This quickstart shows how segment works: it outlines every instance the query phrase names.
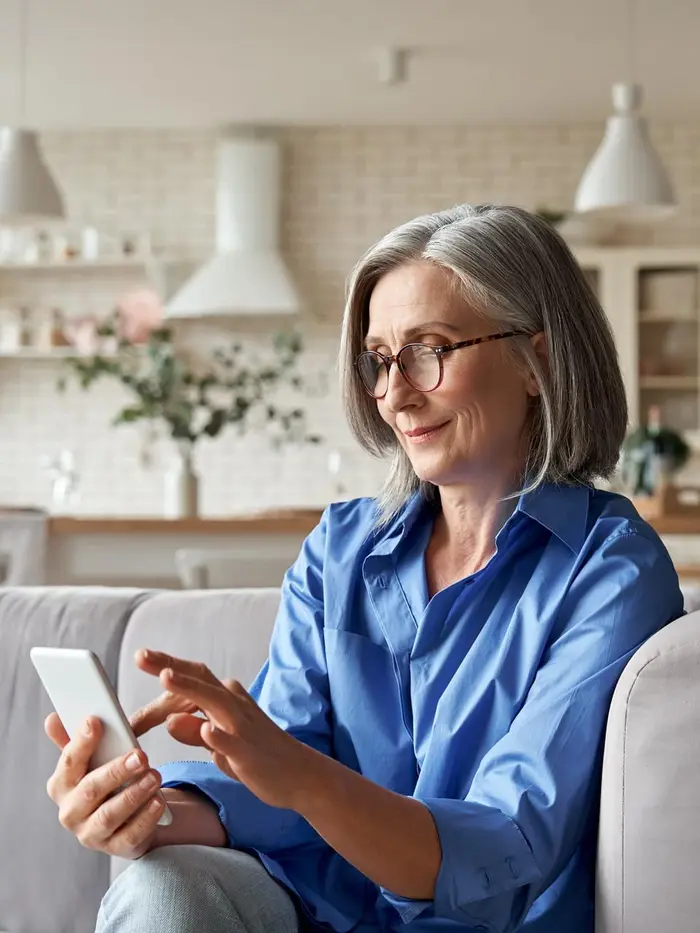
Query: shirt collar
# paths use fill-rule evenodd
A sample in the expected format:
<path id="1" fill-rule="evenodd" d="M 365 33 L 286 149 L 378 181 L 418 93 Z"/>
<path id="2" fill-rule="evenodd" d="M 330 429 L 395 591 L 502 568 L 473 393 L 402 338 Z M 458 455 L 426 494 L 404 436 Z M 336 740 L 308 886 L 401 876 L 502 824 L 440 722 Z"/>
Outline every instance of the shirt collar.
<path id="1" fill-rule="evenodd" d="M 371 554 L 391 554 L 406 536 L 420 518 L 425 518 L 429 513 L 434 511 L 435 507 L 425 496 L 422 492 L 416 491 L 393 519 L 384 527 L 373 532 L 374 540 Z"/>
<path id="2" fill-rule="evenodd" d="M 521 496 L 516 511 L 525 514 L 553 533 L 575 553 L 579 551 L 585 539 L 591 487 L 586 485 L 567 486 L 558 484 L 545 483 L 533 491 Z"/>
<path id="3" fill-rule="evenodd" d="M 544 483 L 535 490 L 521 496 L 514 513 L 523 513 L 554 534 L 575 553 L 579 551 L 585 539 L 589 499 L 591 487 L 584 485 L 570 486 L 548 483 Z M 387 526 L 374 533 L 373 554 L 391 554 L 409 532 L 418 519 L 434 512 L 436 507 L 420 491 L 413 494 L 406 504 Z"/>

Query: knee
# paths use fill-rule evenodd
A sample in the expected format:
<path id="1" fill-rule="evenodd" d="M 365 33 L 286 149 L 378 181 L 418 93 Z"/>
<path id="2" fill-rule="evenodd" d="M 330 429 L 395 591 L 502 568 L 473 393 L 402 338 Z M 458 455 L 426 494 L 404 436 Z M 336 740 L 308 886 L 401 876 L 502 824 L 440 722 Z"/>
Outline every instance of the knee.
<path id="1" fill-rule="evenodd" d="M 177 916 L 191 911 L 194 889 L 198 889 L 201 897 L 202 877 L 198 870 L 198 846 L 181 845 L 158 848 L 135 861 L 115 879 L 103 898 L 98 916 L 97 933 L 116 931 L 120 933 L 147 933 L 152 930 L 176 929 L 180 926 L 171 925 Z"/>

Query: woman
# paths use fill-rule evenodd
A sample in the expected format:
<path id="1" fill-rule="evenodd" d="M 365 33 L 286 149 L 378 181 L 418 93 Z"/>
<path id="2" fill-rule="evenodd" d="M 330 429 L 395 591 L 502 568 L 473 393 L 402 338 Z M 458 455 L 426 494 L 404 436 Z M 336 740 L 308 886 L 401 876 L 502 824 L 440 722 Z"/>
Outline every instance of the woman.
<path id="1" fill-rule="evenodd" d="M 594 489 L 592 480 L 612 474 L 628 420 L 623 386 L 608 322 L 567 247 L 547 223 L 515 207 L 469 206 L 419 218 L 389 233 L 362 258 L 351 279 L 342 335 L 343 393 L 351 426 L 361 445 L 391 461 L 382 496 L 330 505 L 286 576 L 268 660 L 248 694 L 239 683 L 221 683 L 200 665 L 152 651 L 137 653 L 138 667 L 159 678 L 166 692 L 134 718 L 139 734 L 166 720 L 173 737 L 209 748 L 212 762 L 166 764 L 159 777 L 139 754 L 134 773 L 123 760 L 86 775 L 87 760 L 99 737 L 99 723 L 71 743 L 54 715 L 46 731 L 64 751 L 48 786 L 63 823 L 84 845 L 137 860 L 105 895 L 97 926 L 102 931 L 277 933 L 317 927 L 333 930 L 438 929 L 590 933 L 593 929 L 593 874 L 602 742 L 611 692 L 628 659 L 648 637 L 683 612 L 677 577 L 664 546 L 626 498 Z M 157 828 L 159 782 L 174 813 L 173 825 Z M 147 783 L 109 796 L 140 771 Z"/>

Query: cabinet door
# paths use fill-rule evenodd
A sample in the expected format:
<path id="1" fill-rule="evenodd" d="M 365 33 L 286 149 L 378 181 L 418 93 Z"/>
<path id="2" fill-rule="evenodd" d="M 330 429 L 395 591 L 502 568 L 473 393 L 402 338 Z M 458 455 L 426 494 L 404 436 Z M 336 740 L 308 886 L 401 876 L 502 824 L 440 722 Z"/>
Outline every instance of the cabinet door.
<path id="1" fill-rule="evenodd" d="M 690 437 L 696 434 L 700 425 L 700 339 L 698 323 L 698 278 L 700 265 L 680 259 L 663 263 L 650 261 L 639 263 L 635 271 L 636 285 L 636 314 L 639 376 L 638 411 L 640 423 L 646 423 L 650 408 L 659 407 L 662 423 Z"/>
<path id="2" fill-rule="evenodd" d="M 599 248 L 593 250 L 585 249 L 577 253 L 577 258 L 601 304 L 611 325 L 628 402 L 630 424 L 636 424 L 638 419 L 638 331 L 635 313 L 636 295 L 635 264 L 626 251 Z"/>

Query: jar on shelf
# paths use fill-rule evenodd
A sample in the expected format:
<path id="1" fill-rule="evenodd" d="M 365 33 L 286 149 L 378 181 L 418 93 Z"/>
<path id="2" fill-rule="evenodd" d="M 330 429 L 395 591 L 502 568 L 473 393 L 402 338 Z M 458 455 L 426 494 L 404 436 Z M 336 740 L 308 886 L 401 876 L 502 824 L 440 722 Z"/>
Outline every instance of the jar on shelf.
<path id="1" fill-rule="evenodd" d="M 20 343 L 20 347 L 27 348 L 34 346 L 34 337 L 33 316 L 30 308 L 26 306 L 19 307 L 18 313 L 20 329 L 19 328 Z"/>
<path id="2" fill-rule="evenodd" d="M 21 330 L 18 309 L 12 305 L 5 304 L 0 307 L 0 350 L 6 353 L 17 352 L 21 347 Z"/>
<path id="3" fill-rule="evenodd" d="M 53 323 L 51 315 L 51 309 L 47 308 L 40 308 L 36 310 L 35 344 L 37 349 L 48 352 L 52 349 L 52 335 Z"/>

